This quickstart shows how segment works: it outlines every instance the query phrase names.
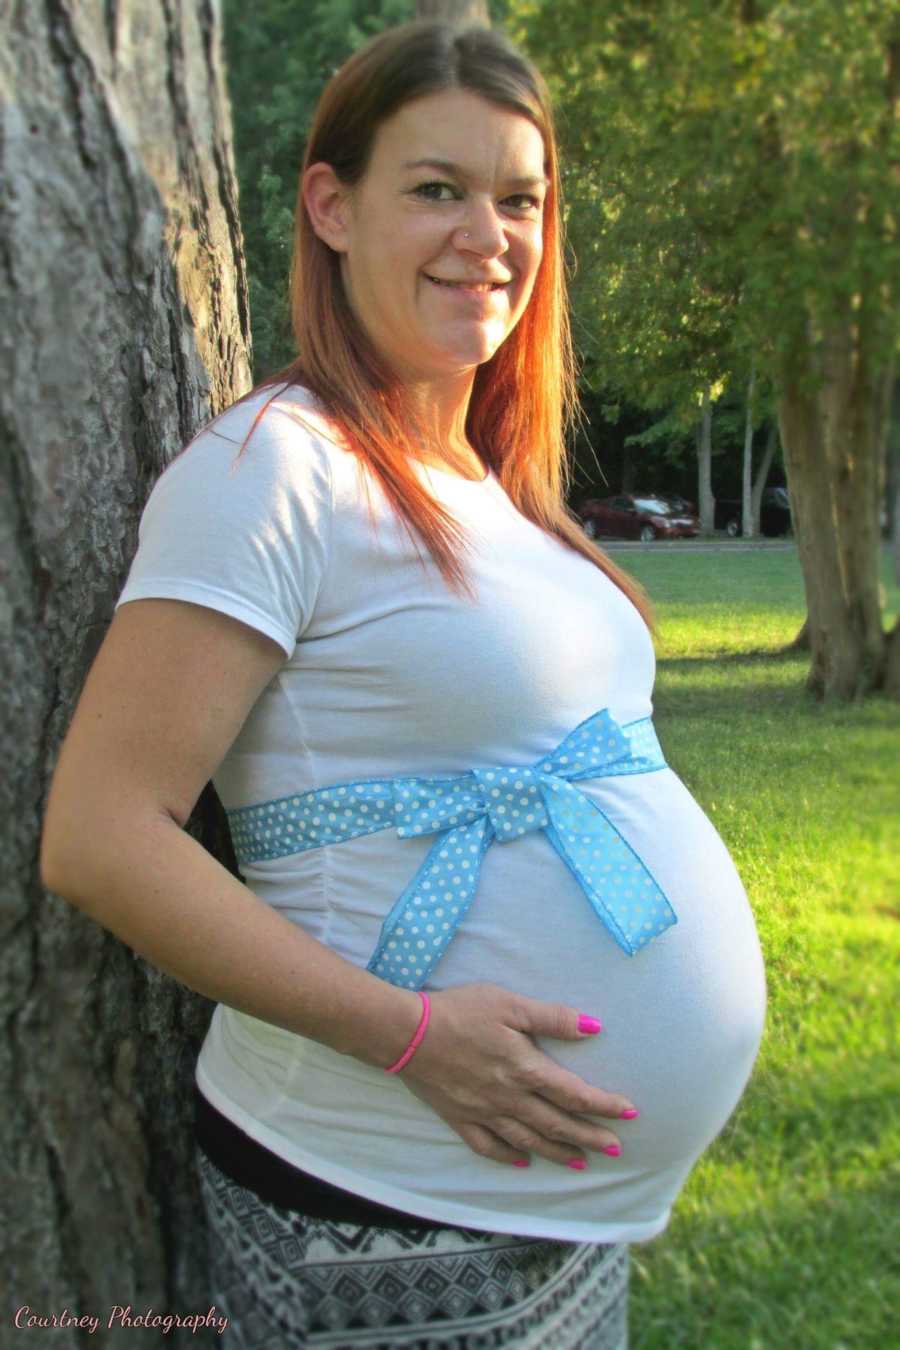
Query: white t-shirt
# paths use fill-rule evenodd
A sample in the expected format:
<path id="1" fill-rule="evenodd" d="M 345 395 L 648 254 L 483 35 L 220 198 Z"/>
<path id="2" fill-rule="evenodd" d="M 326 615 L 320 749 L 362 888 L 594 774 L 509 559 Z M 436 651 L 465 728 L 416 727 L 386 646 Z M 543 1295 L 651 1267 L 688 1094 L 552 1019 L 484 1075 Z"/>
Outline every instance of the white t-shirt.
<path id="1" fill-rule="evenodd" d="M 599 569 L 518 513 L 493 472 L 476 482 L 417 464 L 416 470 L 465 528 L 475 547 L 463 558 L 477 593 L 475 603 L 450 591 L 420 543 L 426 566 L 373 479 L 367 494 L 356 465 L 307 392 L 293 385 L 266 411 L 239 460 L 236 451 L 271 389 L 233 407 L 171 463 L 156 483 L 142 516 L 138 551 L 118 604 L 145 597 L 180 598 L 225 612 L 268 635 L 283 647 L 286 661 L 261 695 L 212 780 L 227 811 L 361 779 L 460 774 L 484 765 L 533 765 L 590 715 L 606 707 L 621 725 L 650 716 L 655 664 L 651 635 L 631 602 Z M 500 1232 L 594 1242 L 644 1241 L 665 1228 L 673 1201 L 695 1161 L 722 1128 L 741 1096 L 758 1051 L 764 1021 L 765 983 L 759 942 L 745 891 L 718 832 L 670 767 L 658 771 L 579 782 L 648 867 L 676 912 L 679 922 L 631 957 L 616 944 L 542 830 L 487 850 L 472 907 L 425 986 L 431 990 L 483 980 L 601 1017 L 605 1030 L 578 1043 L 541 1039 L 544 1051 L 594 1085 L 626 1094 L 642 1111 L 635 1121 L 610 1122 L 624 1144 L 620 1158 L 591 1153 L 587 1171 L 577 1172 L 533 1156 L 530 1169 L 515 1169 L 477 1157 L 399 1078 L 221 1004 L 216 1009 L 197 1062 L 197 1084 L 213 1105 L 259 1142 L 299 1168 L 373 1201 L 435 1220 Z M 242 867 L 248 888 L 346 959 L 364 967 L 376 948 L 382 923 L 434 842 L 434 836 L 402 839 L 388 830 Z"/>

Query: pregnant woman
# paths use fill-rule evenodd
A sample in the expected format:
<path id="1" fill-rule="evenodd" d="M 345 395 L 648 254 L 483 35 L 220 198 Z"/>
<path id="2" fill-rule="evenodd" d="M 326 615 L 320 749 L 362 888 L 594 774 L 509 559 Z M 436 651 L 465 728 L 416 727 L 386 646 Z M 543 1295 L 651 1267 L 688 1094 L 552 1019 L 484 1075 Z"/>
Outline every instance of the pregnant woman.
<path id="1" fill-rule="evenodd" d="M 655 664 L 646 597 L 581 531 L 564 504 L 564 432 L 574 401 L 562 258 L 559 169 L 546 89 L 534 68 L 497 33 L 421 21 L 385 32 L 354 55 L 325 88 L 310 134 L 298 197 L 291 297 L 298 358 L 212 422 L 162 473 L 144 509 L 137 554 L 59 757 L 44 824 L 43 879 L 160 967 L 217 1003 L 196 1067 L 197 1161 L 209 1226 L 211 1291 L 234 1347 L 526 1346 L 619 1350 L 626 1345 L 628 1245 L 660 1234 L 690 1169 L 736 1108 L 759 1048 L 766 996 L 760 949 L 744 889 L 718 833 L 665 760 L 651 721 Z M 227 811 L 243 881 L 236 880 L 182 828 L 210 777 Z"/>

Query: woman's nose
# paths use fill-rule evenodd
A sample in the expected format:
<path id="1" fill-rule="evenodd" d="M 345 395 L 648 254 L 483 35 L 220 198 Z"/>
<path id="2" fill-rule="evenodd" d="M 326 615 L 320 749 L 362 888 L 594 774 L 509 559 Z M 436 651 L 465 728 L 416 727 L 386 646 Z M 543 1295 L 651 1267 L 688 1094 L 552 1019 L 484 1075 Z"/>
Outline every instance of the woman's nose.
<path id="1" fill-rule="evenodd" d="M 506 224 L 493 202 L 479 203 L 474 201 L 466 212 L 464 221 L 456 232 L 455 245 L 462 251 L 470 251 L 489 256 L 496 256 L 506 251 L 508 244 L 506 233 Z"/>

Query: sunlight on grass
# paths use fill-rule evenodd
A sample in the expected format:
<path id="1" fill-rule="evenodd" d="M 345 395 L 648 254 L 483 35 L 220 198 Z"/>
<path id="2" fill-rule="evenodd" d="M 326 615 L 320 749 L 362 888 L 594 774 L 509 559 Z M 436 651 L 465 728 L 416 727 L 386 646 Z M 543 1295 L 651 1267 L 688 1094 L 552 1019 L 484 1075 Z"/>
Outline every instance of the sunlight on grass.
<path id="1" fill-rule="evenodd" d="M 900 722 L 897 705 L 879 697 L 852 705 L 816 704 L 803 690 L 808 658 L 775 654 L 796 635 L 804 616 L 802 580 L 795 552 L 689 552 L 647 550 L 616 557 L 648 588 L 659 618 L 655 720 L 667 759 L 712 819 L 734 857 L 755 914 L 766 961 L 768 1002 L 766 1033 L 751 1082 L 736 1113 L 696 1168 L 678 1202 L 668 1231 L 654 1242 L 633 1246 L 632 1350 L 854 1350 L 895 1345 L 896 1308 L 900 1305 L 900 1112 L 896 1017 L 900 944 Z M 884 579 L 888 619 L 900 610 L 900 595 L 885 561 Z"/>

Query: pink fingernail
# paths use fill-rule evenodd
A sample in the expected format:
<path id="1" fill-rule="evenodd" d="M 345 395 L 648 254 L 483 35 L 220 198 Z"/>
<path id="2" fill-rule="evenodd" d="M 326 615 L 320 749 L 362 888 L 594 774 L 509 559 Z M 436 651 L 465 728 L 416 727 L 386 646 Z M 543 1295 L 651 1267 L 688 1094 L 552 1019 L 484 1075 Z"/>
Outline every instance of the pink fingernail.
<path id="1" fill-rule="evenodd" d="M 640 1111 L 636 1108 L 627 1108 L 621 1112 L 620 1119 L 632 1119 L 636 1118 L 640 1115 Z"/>
<path id="2" fill-rule="evenodd" d="M 567 1164 L 570 1168 L 577 1170 L 585 1170 L 587 1164 L 583 1159 L 574 1158 L 569 1160 Z"/>
<path id="3" fill-rule="evenodd" d="M 622 1151 L 619 1145 L 615 1144 L 602 1147 L 601 1151 L 610 1156 L 620 1156 Z"/>
<path id="4" fill-rule="evenodd" d="M 602 1029 L 602 1024 L 600 1020 L 589 1015 L 581 1014 L 578 1016 L 577 1028 L 580 1033 L 593 1034 L 599 1033 Z"/>
<path id="5" fill-rule="evenodd" d="M 513 1165 L 520 1168 L 527 1167 L 531 1164 L 529 1160 L 522 1159 L 518 1159 L 513 1161 Z"/>

